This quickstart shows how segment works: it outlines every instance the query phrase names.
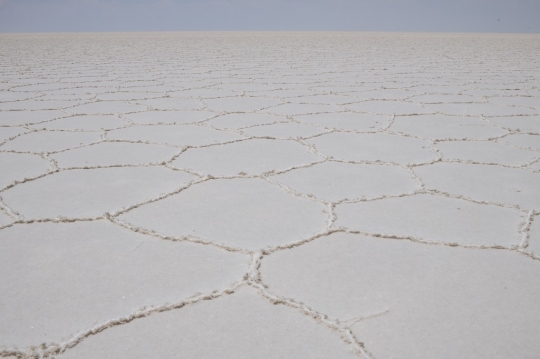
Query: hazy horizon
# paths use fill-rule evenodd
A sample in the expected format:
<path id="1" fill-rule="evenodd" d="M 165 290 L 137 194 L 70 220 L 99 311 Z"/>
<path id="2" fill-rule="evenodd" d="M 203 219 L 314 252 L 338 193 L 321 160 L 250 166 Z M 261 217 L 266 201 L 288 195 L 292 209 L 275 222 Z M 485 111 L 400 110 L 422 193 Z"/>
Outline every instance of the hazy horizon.
<path id="1" fill-rule="evenodd" d="M 446 2 L 421 0 L 335 0 L 331 2 L 318 0 L 266 1 L 256 0 L 44 0 L 0 0 L 0 32 L 121 32 L 174 31 L 346 31 L 391 32 L 508 33 L 540 33 L 540 1 L 530 0 L 460 0 Z"/>

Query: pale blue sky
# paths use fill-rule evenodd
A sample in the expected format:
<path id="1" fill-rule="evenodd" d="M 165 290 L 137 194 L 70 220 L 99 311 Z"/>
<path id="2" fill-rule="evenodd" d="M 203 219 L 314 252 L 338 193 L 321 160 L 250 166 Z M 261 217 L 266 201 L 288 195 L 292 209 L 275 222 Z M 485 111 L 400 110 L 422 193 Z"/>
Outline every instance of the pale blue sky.
<path id="1" fill-rule="evenodd" d="M 504 32 L 527 32 L 540 33 L 540 0 L 330 0 L 119 0 L 0 0 L 0 32 L 85 31 L 170 31 L 193 30 L 340 30 L 385 31 Z"/>

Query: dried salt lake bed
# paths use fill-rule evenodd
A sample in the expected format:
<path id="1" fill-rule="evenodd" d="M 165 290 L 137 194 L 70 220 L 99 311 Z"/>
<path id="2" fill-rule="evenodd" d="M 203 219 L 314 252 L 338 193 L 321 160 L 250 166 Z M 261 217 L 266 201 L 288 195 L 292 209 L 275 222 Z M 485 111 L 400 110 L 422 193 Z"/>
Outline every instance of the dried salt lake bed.
<path id="1" fill-rule="evenodd" d="M 153 33 L 0 35 L 0 353 L 6 358 L 415 358 L 539 358 L 540 348 L 540 51 L 539 35 L 315 33 Z"/>

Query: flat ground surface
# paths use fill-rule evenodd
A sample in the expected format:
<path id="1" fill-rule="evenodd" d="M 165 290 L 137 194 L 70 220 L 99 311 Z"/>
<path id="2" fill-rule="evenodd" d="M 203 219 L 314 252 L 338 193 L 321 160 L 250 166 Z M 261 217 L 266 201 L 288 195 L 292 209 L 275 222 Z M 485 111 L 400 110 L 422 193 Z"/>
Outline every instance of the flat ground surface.
<path id="1" fill-rule="evenodd" d="M 540 358 L 540 36 L 325 33 L 144 33 L 140 34 L 94 34 L 0 35 L 0 356 L 10 358 L 357 358 L 372 359 L 395 358 Z"/>

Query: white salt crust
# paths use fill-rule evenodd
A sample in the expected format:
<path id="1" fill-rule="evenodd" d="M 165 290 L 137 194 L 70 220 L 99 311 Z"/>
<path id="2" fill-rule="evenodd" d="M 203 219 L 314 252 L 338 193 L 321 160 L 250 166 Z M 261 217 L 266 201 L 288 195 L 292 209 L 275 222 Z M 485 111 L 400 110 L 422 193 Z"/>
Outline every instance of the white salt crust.
<path id="1" fill-rule="evenodd" d="M 539 284 L 540 262 L 540 80 L 538 76 L 540 37 L 536 35 L 478 35 L 319 33 L 153 33 L 144 34 L 94 34 L 0 35 L 3 55 L 0 59 L 0 357 L 14 358 L 142 358 L 155 357 L 224 358 L 534 358 L 540 350 L 537 334 L 540 330 Z"/>

